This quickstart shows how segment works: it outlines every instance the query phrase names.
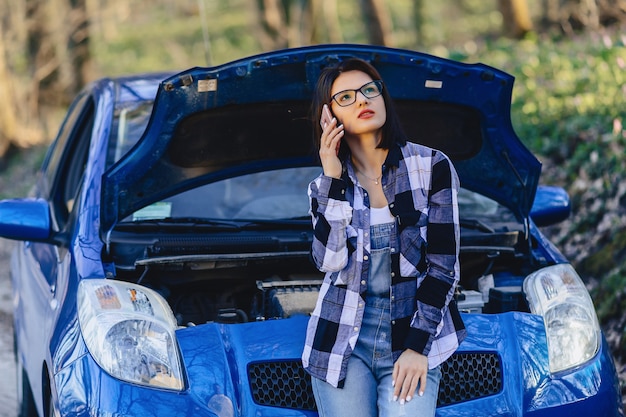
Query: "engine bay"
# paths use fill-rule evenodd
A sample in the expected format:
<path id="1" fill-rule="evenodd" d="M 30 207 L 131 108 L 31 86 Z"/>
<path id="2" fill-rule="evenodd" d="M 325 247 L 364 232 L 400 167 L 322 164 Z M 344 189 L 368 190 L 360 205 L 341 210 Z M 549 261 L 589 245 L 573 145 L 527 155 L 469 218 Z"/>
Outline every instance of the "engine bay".
<path id="1" fill-rule="evenodd" d="M 229 323 L 242 323 L 286 318 L 296 314 L 308 314 L 313 310 L 323 278 L 308 257 L 312 236 L 310 231 L 290 231 L 271 234 L 265 232 L 249 233 L 236 237 L 219 234 L 208 236 L 182 234 L 158 236 L 146 242 L 133 233 L 117 231 L 114 236 L 111 254 L 116 267 L 117 279 L 138 283 L 156 290 L 167 300 L 180 326 L 191 326 L 208 322 Z M 523 230 L 514 222 L 500 223 L 498 227 L 479 221 L 461 221 L 461 246 L 460 250 L 461 280 L 454 297 L 461 312 L 494 314 L 509 311 L 529 311 L 522 289 L 522 281 L 533 269 Z"/>

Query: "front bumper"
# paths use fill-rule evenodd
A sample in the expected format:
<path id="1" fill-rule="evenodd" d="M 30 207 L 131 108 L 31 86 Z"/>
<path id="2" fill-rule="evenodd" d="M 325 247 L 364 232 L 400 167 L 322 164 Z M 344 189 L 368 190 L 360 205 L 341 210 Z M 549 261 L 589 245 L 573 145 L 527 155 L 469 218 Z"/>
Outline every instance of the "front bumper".
<path id="1" fill-rule="evenodd" d="M 178 330 L 177 334 L 186 372 L 187 388 L 180 392 L 155 389 L 124 383 L 103 372 L 87 354 L 67 365 L 55 375 L 56 400 L 62 416 L 227 416 L 317 416 L 307 374 L 302 371 L 299 361 L 308 317 L 298 316 L 287 319 L 234 325 L 209 324 Z M 442 380 L 437 416 L 547 416 L 551 417 L 579 415 L 622 417 L 621 401 L 615 369 L 607 345 L 603 343 L 600 352 L 588 363 L 576 370 L 555 375 L 549 373 L 546 338 L 541 317 L 525 313 L 513 312 L 493 315 L 473 314 L 463 316 L 469 334 L 457 353 L 461 358 Z"/>

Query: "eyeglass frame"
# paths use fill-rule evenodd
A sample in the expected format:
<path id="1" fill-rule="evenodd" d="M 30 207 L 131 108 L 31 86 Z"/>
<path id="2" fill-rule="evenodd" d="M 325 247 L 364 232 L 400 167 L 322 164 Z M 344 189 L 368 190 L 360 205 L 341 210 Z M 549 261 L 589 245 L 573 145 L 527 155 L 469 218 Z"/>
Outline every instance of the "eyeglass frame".
<path id="1" fill-rule="evenodd" d="M 357 89 L 348 89 L 338 92 L 331 96 L 331 102 L 335 101 L 339 107 L 347 107 L 353 105 L 357 100 L 357 93 L 359 92 L 365 97 L 369 99 L 375 98 L 381 95 L 383 91 L 384 84 L 382 80 L 373 80 L 363 85 Z M 337 99 L 337 95 L 338 97 L 341 93 L 352 92 L 354 93 L 354 99 L 351 103 L 347 104 L 341 104 Z M 378 89 L 378 93 L 371 96 L 366 94 L 363 90 L 366 87 L 370 85 L 370 84 L 374 84 Z"/>

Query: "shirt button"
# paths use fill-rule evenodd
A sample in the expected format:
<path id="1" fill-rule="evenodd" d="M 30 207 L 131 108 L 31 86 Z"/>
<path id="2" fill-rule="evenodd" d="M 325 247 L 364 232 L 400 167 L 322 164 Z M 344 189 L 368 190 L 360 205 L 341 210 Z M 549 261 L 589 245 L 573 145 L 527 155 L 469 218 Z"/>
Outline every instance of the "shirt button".
<path id="1" fill-rule="evenodd" d="M 359 330 L 359 329 L 356 325 L 354 328 L 355 333 L 356 332 L 360 331 Z"/>
<path id="2" fill-rule="evenodd" d="M 358 305 L 359 307 L 363 307 L 363 303 L 361 301 Z"/>
<path id="3" fill-rule="evenodd" d="M 367 233 L 366 231 L 364 234 L 365 237 L 368 237 L 369 235 L 368 231 Z"/>
<path id="4" fill-rule="evenodd" d="M 396 324 L 395 320 L 392 320 L 391 324 L 394 325 Z"/>
<path id="5" fill-rule="evenodd" d="M 366 261 L 368 260 L 368 256 L 366 255 L 362 258 Z"/>
<path id="6" fill-rule="evenodd" d="M 395 277 L 395 272 L 391 272 L 391 277 Z"/>
<path id="7" fill-rule="evenodd" d="M 364 280 L 362 280 L 361 283 L 362 285 L 366 285 L 366 281 Z"/>
<path id="8" fill-rule="evenodd" d="M 390 203 L 392 204 L 389 204 L 389 208 L 393 208 L 394 207 L 394 203 Z"/>
<path id="9" fill-rule="evenodd" d="M 345 194 L 345 190 L 343 188 L 341 191 L 342 196 L 343 195 Z"/>
<path id="10" fill-rule="evenodd" d="M 391 253 L 395 253 L 395 248 L 391 248 L 390 251 Z"/>
<path id="11" fill-rule="evenodd" d="M 391 300 L 395 300 L 395 296 L 392 295 L 391 298 Z"/>

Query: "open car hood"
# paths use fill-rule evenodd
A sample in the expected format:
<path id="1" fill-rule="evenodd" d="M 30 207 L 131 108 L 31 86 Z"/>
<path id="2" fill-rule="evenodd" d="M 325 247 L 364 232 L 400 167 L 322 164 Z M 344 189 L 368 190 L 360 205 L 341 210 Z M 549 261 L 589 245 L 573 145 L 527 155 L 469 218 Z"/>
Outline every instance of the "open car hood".
<path id="1" fill-rule="evenodd" d="M 106 172 L 103 178 L 101 217 L 101 230 L 104 235 L 118 222 L 139 209 L 176 193 L 227 177 L 273 168 L 317 164 L 317 152 L 312 146 L 312 122 L 308 116 L 310 99 L 321 69 L 345 58 L 355 56 L 369 61 L 379 70 L 401 116 L 408 137 L 413 141 L 442 150 L 453 160 L 463 187 L 484 194 L 509 208 L 521 218 L 528 218 L 541 171 L 541 164 L 521 142 L 513 130 L 509 116 L 514 77 L 484 64 L 465 64 L 412 51 L 361 45 L 320 45 L 309 47 L 281 50 L 259 55 L 211 68 L 193 68 L 171 77 L 160 84 L 151 118 L 143 137 L 126 155 Z"/>

